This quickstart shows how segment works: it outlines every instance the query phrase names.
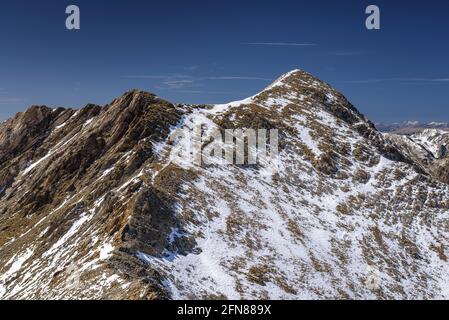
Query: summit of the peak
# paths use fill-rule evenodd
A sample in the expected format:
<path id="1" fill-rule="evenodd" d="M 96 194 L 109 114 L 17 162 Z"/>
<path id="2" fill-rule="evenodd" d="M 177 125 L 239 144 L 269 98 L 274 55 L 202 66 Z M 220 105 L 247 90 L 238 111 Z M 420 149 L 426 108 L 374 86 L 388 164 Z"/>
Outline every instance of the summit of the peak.
<path id="1" fill-rule="evenodd" d="M 153 93 L 138 89 L 131 89 L 122 94 L 119 98 L 131 98 L 146 97 L 150 97 L 154 98 L 157 96 Z"/>
<path id="2" fill-rule="evenodd" d="M 110 104 L 114 105 L 118 104 L 123 106 L 137 105 L 143 104 L 144 105 L 156 102 L 156 101 L 160 100 L 156 94 L 142 90 L 138 89 L 133 89 L 125 92 L 121 95 L 114 99 Z"/>
<path id="3" fill-rule="evenodd" d="M 292 70 L 283 74 L 268 86 L 265 90 L 269 90 L 279 86 L 287 86 L 292 84 L 296 82 L 301 82 L 304 84 L 309 83 L 312 85 L 323 84 L 323 82 L 309 73 L 303 70 L 297 69 Z"/>
<path id="4" fill-rule="evenodd" d="M 281 75 L 281 77 L 285 77 L 295 74 L 305 73 L 303 72 L 306 72 L 300 69 L 293 69 Z"/>
<path id="5" fill-rule="evenodd" d="M 304 74 L 308 74 L 304 71 L 299 69 L 294 69 L 292 70 L 287 72 L 283 74 L 274 81 L 275 82 L 284 81 L 291 77 L 298 77 Z"/>

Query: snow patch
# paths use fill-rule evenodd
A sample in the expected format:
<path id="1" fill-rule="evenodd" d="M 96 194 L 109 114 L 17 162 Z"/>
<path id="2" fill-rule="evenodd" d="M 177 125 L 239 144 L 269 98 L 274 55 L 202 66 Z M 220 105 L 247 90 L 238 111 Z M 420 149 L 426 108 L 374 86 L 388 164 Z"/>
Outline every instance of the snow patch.
<path id="1" fill-rule="evenodd" d="M 110 257 L 114 249 L 114 247 L 109 243 L 108 243 L 104 245 L 100 248 L 100 260 L 105 260 Z"/>

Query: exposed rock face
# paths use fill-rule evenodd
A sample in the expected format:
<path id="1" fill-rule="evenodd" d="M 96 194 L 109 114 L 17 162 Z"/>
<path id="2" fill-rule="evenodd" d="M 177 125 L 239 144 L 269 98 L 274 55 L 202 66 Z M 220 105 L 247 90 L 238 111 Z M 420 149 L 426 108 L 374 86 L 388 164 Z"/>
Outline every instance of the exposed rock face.
<path id="1" fill-rule="evenodd" d="M 309 74 L 296 70 L 283 76 L 259 94 L 245 100 L 222 105 L 206 106 L 174 105 L 148 93 L 133 90 L 103 107 L 90 105 L 80 110 L 34 107 L 0 125 L 0 298 L 110 298 L 115 299 L 254 298 L 449 298 L 447 261 L 448 235 L 449 186 L 424 173 L 422 162 L 392 139 L 384 136 L 338 92 Z M 189 162 L 173 162 L 172 153 L 184 140 L 169 141 L 168 137 L 177 128 L 192 128 L 200 123 L 205 133 L 215 128 L 276 128 L 280 130 L 280 167 L 267 163 L 248 165 L 196 166 Z"/>
<path id="2" fill-rule="evenodd" d="M 140 179 L 147 164 L 151 163 L 153 157 L 152 144 L 166 139 L 171 127 L 180 121 L 182 113 L 171 104 L 144 92 L 132 91 L 104 107 L 89 105 L 79 111 L 59 109 L 55 111 L 44 107 L 34 107 L 2 125 L 1 136 L 6 138 L 2 144 L 1 183 L 2 187 L 0 213 L 2 262 L 6 263 L 8 255 L 18 254 L 27 248 L 34 247 L 28 262 L 33 261 L 27 268 L 30 288 L 25 297 L 93 297 L 114 296 L 115 288 L 107 289 L 100 284 L 116 278 L 114 274 L 125 268 L 125 274 L 135 273 L 134 282 L 126 281 L 132 288 L 136 282 L 145 281 L 127 294 L 119 293 L 122 298 L 141 297 L 136 292 L 152 292 L 147 297 L 161 297 L 156 277 L 128 253 L 138 250 L 156 255 L 160 253 L 167 244 L 166 238 L 177 221 L 173 213 L 169 190 L 158 189 L 156 185 L 148 185 Z M 103 265 L 107 255 L 100 255 L 113 247 L 120 248 L 109 264 L 109 269 L 103 272 L 100 267 L 93 269 L 96 273 L 89 277 L 89 290 L 85 290 L 85 286 L 69 293 L 63 292 L 69 267 L 83 268 L 88 263 Z M 7 279 L 4 279 L 3 288 L 7 287 Z"/>

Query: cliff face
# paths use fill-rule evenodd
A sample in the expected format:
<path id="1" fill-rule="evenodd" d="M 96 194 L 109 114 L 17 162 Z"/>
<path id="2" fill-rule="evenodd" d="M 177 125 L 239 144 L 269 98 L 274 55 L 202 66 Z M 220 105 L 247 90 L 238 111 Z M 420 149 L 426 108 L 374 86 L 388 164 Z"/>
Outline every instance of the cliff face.
<path id="1" fill-rule="evenodd" d="M 371 123 L 339 93 L 323 82 L 302 71 L 294 70 L 280 78 L 259 94 L 244 100 L 222 105 L 204 106 L 174 105 L 148 93 L 137 91 L 129 92 L 105 106 L 87 106 L 79 111 L 34 107 L 0 125 L 0 298 L 108 298 L 131 299 L 198 298 L 287 298 L 448 298 L 447 267 L 449 186 L 424 173 L 422 163 L 395 141 L 379 133 Z M 187 141 L 168 139 L 176 129 L 192 129 L 201 123 L 204 135 L 203 148 L 209 143 L 208 133 L 215 129 L 279 129 L 279 166 L 269 163 L 250 165 L 195 165 L 188 161 L 174 161 L 173 152 Z"/>

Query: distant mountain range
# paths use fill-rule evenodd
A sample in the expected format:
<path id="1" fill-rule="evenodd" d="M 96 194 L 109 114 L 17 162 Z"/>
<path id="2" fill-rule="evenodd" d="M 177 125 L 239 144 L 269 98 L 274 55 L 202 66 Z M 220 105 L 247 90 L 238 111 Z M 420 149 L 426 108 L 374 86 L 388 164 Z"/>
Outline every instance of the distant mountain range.
<path id="1" fill-rule="evenodd" d="M 402 134 L 409 135 L 421 132 L 427 129 L 439 129 L 449 131 L 449 123 L 445 122 L 433 122 L 425 123 L 417 121 L 407 121 L 399 123 L 376 123 L 375 125 L 378 130 L 382 132 Z"/>

